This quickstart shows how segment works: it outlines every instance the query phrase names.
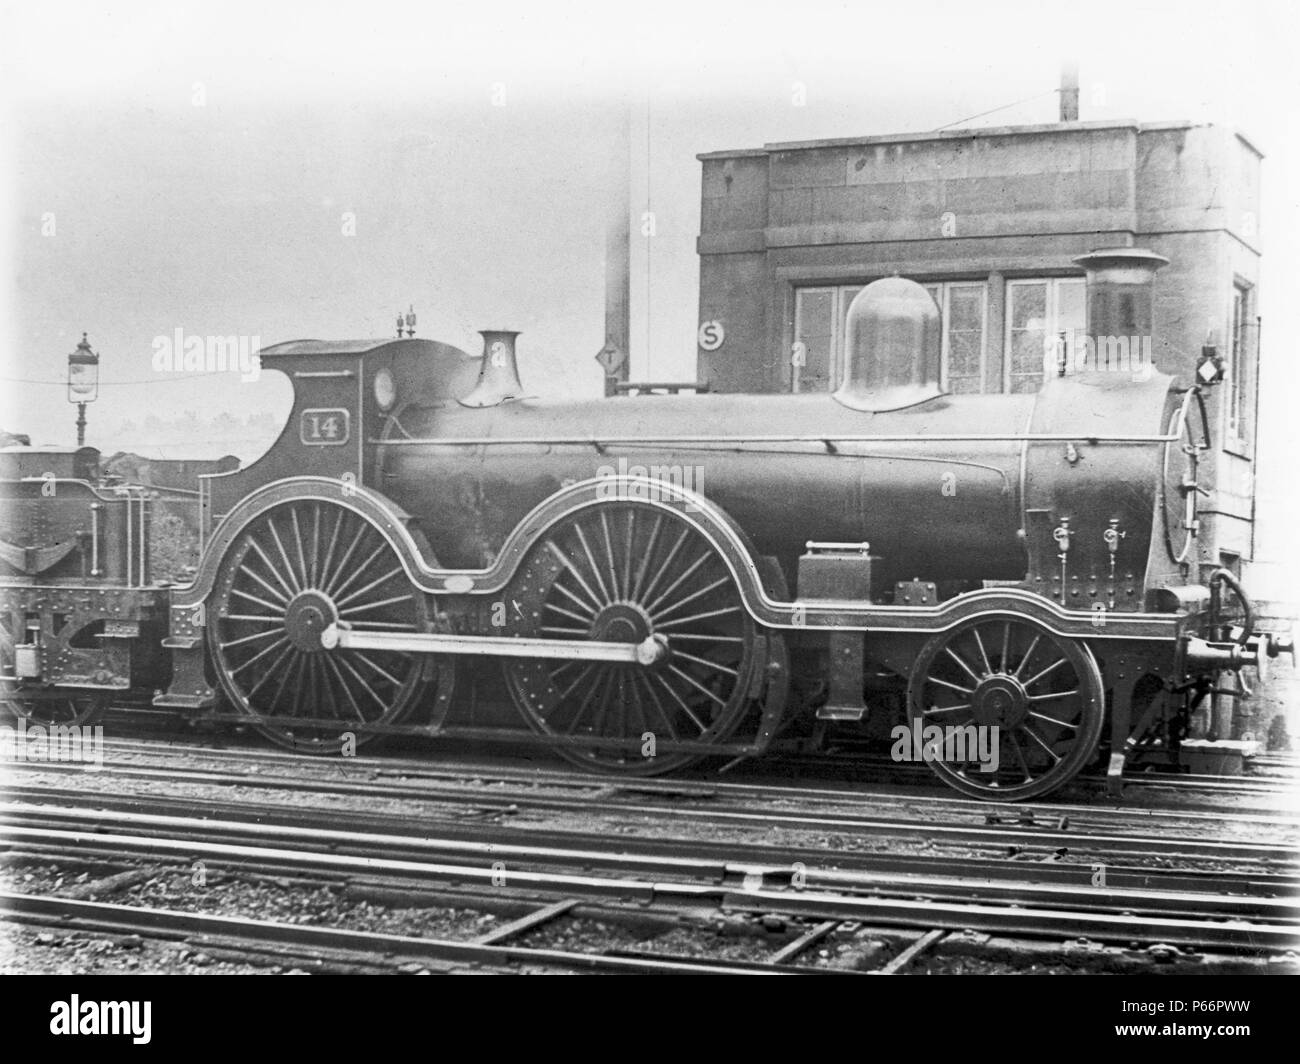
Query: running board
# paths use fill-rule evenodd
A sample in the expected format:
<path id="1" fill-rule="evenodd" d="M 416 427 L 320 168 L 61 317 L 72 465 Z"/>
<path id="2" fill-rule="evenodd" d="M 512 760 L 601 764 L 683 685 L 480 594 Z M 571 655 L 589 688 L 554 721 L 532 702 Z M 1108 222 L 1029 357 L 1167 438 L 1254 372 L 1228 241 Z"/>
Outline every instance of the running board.
<path id="1" fill-rule="evenodd" d="M 321 644 L 324 649 L 378 650 L 407 653 L 452 654 L 501 657 L 594 661 L 646 665 L 652 665 L 665 657 L 668 651 L 667 639 L 655 634 L 640 643 L 564 640 L 523 637 L 498 637 L 429 633 L 395 633 L 358 631 L 338 623 L 327 626 L 321 633 Z"/>

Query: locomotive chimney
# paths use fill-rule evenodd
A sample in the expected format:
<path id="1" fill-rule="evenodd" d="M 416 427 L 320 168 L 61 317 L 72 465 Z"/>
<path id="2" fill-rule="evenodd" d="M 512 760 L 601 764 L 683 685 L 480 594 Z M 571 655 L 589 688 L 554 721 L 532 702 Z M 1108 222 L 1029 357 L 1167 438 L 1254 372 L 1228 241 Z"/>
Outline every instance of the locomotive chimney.
<path id="1" fill-rule="evenodd" d="M 1059 121 L 1063 123 L 1068 122 L 1076 122 L 1079 118 L 1079 75 L 1077 62 L 1068 60 L 1063 63 L 1061 74 L 1061 83 L 1059 93 Z"/>
<path id="2" fill-rule="evenodd" d="M 522 398 L 523 390 L 517 368 L 515 342 L 518 332 L 502 330 L 486 330 L 480 332 L 484 339 L 484 350 L 479 378 L 471 392 L 459 401 L 464 406 L 478 408 L 496 406 L 508 400 Z"/>
<path id="3" fill-rule="evenodd" d="M 1095 353 L 1095 369 L 1128 367 L 1107 365 L 1108 357 L 1124 348 L 1137 361 L 1135 350 L 1145 351 L 1148 363 L 1153 342 L 1153 293 L 1155 272 L 1170 261 L 1163 256 L 1140 248 L 1124 247 L 1094 251 L 1072 259 L 1086 270 L 1087 295 L 1086 312 L 1086 331 L 1089 349 Z"/>

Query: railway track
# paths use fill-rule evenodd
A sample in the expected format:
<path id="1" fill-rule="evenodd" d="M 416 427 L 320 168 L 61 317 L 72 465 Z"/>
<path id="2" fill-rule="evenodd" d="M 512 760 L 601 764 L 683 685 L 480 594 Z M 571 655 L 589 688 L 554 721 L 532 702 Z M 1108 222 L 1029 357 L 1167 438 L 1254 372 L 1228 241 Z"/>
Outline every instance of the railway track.
<path id="1" fill-rule="evenodd" d="M 1223 796 L 1300 801 L 1300 754 L 1273 751 L 1252 757 L 1253 774 L 1227 776 L 1158 771 L 1131 771 L 1122 778 L 1126 793 L 1167 793 L 1180 798 L 1202 798 L 1207 805 L 1217 805 Z M 771 753 L 763 761 L 746 763 L 746 770 L 761 777 L 769 772 L 821 785 L 839 779 L 855 786 L 880 784 L 897 789 L 902 786 L 944 796 L 953 794 L 923 765 L 893 762 L 879 753 L 856 751 L 848 753 Z M 127 704 L 114 707 L 114 714 L 144 735 L 173 734 L 178 720 L 174 714 L 143 705 Z M 1073 779 L 1064 793 L 1094 798 L 1107 793 L 1108 781 L 1104 775 L 1083 773 Z M 482 738 L 503 752 L 517 751 L 538 752 L 527 738 L 504 734 Z M 383 761 L 395 760 L 415 771 L 438 763 L 432 760 L 383 757 Z M 677 779 L 709 781 L 717 777 L 697 769 L 680 774 Z M 291 762 L 299 757 L 250 744 L 246 749 L 277 754 Z M 111 740 L 109 745 L 124 748 L 134 740 L 128 737 Z M 242 740 L 233 734 L 224 741 L 238 747 Z M 449 746 L 464 745 L 464 740 L 451 739 Z"/>
<path id="2" fill-rule="evenodd" d="M 250 872 L 327 878 L 364 876 L 373 883 L 470 888 L 470 897 L 510 889 L 539 899 L 533 923 L 553 919 L 585 902 L 688 906 L 807 921 L 819 928 L 863 923 L 936 935 L 962 932 L 1147 944 L 1255 955 L 1293 950 L 1300 939 L 1300 925 L 1292 899 L 1254 895 L 1226 899 L 1218 890 L 1167 891 L 1003 881 L 981 890 L 979 901 L 955 897 L 952 877 L 880 877 L 855 871 L 810 869 L 798 888 L 791 883 L 791 869 L 744 863 L 662 854 L 628 854 L 604 850 L 512 845 L 496 840 L 420 836 L 303 825 L 304 815 L 284 824 L 80 809 L 56 814 L 49 806 L 8 802 L 0 812 L 0 838 L 26 859 L 84 861 L 103 852 L 118 859 L 193 861 Z M 635 958 L 614 958 L 615 963 L 504 946 L 498 941 L 468 944 L 375 937 L 340 929 L 295 929 L 262 921 L 4 891 L 0 903 L 7 921 L 120 932 L 214 936 L 232 940 L 358 950 L 438 961 L 487 961 L 629 970 L 690 970 L 778 970 L 792 955 L 784 950 L 778 960 L 738 967 L 676 957 L 647 966 Z M 317 812 L 317 823 L 335 823 L 337 813 Z"/>
<path id="3" fill-rule="evenodd" d="M 414 961 L 441 970 L 465 966 L 664 972 L 805 972 L 801 954 L 854 928 L 873 927 L 895 944 L 891 957 L 869 970 L 898 970 L 970 934 L 1045 946 L 1076 941 L 1244 958 L 1284 957 L 1300 945 L 1300 868 L 1294 844 L 1300 823 L 1294 815 L 1043 803 L 1000 807 L 955 796 L 876 791 L 856 785 L 661 779 L 629 781 L 571 771 L 470 763 L 444 764 L 397 756 L 320 760 L 260 748 L 211 750 L 198 744 L 106 741 L 103 769 L 60 763 L 16 763 L 0 812 L 0 838 L 8 863 L 175 869 L 197 860 L 228 873 L 428 895 L 433 890 L 469 906 L 501 903 L 504 892 L 522 911 L 518 933 L 488 942 L 292 925 L 228 914 L 192 912 L 16 891 L 0 894 L 5 920 L 30 926 L 140 935 L 218 943 L 232 956 L 306 958 L 344 970 L 383 970 Z M 594 909 L 643 918 L 649 912 L 725 913 L 789 924 L 794 935 L 761 959 L 640 955 L 640 950 L 556 950 L 529 944 L 528 935 Z M 336 808 L 357 801 L 388 808 Z"/>
<path id="4" fill-rule="evenodd" d="M 223 788 L 252 787 L 271 793 L 369 797 L 447 805 L 451 811 L 426 810 L 426 817 L 464 817 L 467 803 L 480 816 L 590 817 L 596 811 L 655 822 L 752 832 L 779 829 L 860 838 L 924 838 L 929 845 L 1094 856 L 1263 863 L 1282 870 L 1297 866 L 1294 841 L 1300 822 L 1293 816 L 1231 813 L 1230 826 L 1235 837 L 1247 829 L 1260 837 L 1255 841 L 1207 837 L 1206 828 L 1226 826 L 1224 816 L 1203 812 L 1050 805 L 1000 807 L 956 797 L 874 795 L 852 790 L 714 782 L 698 786 L 669 780 L 619 781 L 572 772 L 495 768 L 477 765 L 448 768 L 370 758 L 324 764 L 273 753 L 187 751 L 197 761 L 211 760 L 221 767 L 182 763 L 172 747 L 165 767 L 142 764 L 121 752 L 105 760 L 101 774 L 138 781 L 178 782 Z M 84 772 L 83 766 L 57 763 L 16 765 L 18 781 L 28 772 L 50 772 L 74 779 Z M 157 748 L 136 751 L 136 756 L 157 755 Z"/>

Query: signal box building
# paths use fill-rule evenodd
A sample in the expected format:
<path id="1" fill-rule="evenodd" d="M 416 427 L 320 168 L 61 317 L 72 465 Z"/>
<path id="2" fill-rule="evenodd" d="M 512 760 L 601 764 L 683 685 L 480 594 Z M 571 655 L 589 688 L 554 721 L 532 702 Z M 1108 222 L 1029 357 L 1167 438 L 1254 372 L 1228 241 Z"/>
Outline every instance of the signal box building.
<path id="1" fill-rule="evenodd" d="M 1156 369 L 1194 381 L 1204 348 L 1211 345 L 1226 367 L 1226 379 L 1206 391 L 1214 453 L 1204 458 L 1200 479 L 1213 493 L 1201 501 L 1202 545 L 1201 566 L 1225 564 L 1239 572 L 1253 545 L 1252 483 L 1259 339 L 1257 299 L 1260 153 L 1246 138 L 1220 127 L 1187 123 L 1065 122 L 1056 124 L 786 143 L 702 154 L 701 264 L 699 378 L 716 391 L 761 392 L 835 389 L 842 371 L 847 310 L 855 294 L 869 281 L 897 273 L 925 284 L 942 313 L 942 383 L 949 392 L 1024 392 L 1039 389 L 1046 373 L 1102 368 L 1087 357 L 1084 270 L 1073 259 L 1099 248 L 1140 248 L 1170 260 L 1155 276 L 1151 337 L 1132 337 L 1134 362 L 1148 354 Z"/>

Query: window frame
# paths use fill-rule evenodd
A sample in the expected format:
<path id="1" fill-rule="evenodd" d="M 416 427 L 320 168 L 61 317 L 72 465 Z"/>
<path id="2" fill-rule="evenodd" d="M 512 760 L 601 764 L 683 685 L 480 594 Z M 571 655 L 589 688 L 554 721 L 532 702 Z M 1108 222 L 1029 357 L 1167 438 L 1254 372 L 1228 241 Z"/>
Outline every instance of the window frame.
<path id="1" fill-rule="evenodd" d="M 848 306 L 847 293 L 852 290 L 859 291 L 869 284 L 871 280 L 825 284 L 794 285 L 794 301 L 793 330 L 794 342 L 799 342 L 803 332 L 803 295 L 832 294 L 832 312 L 831 349 L 828 367 L 832 393 L 838 386 L 843 376 Z M 989 394 L 987 375 L 989 355 L 989 339 L 990 283 L 986 277 L 978 278 L 927 280 L 918 278 L 917 282 L 928 291 L 938 286 L 943 296 L 942 301 L 936 300 L 941 320 L 941 349 L 940 386 L 946 390 L 949 383 L 950 338 L 949 334 L 950 294 L 952 287 L 979 287 L 981 294 L 981 311 L 979 392 L 965 394 Z M 787 383 L 792 393 L 795 376 L 791 365 L 791 374 Z"/>
<path id="2" fill-rule="evenodd" d="M 1066 284 L 1078 286 L 1084 289 L 1085 301 L 1085 321 L 1083 326 L 1086 330 L 1086 278 L 1079 276 L 1031 276 L 1027 277 L 1008 278 L 1005 283 L 1003 348 L 1004 352 L 1002 390 L 1003 394 L 1011 394 L 1013 359 L 1012 337 L 1013 329 L 1013 289 L 1020 286 L 1042 285 L 1046 287 L 1045 309 L 1046 322 L 1044 329 L 1045 336 L 1060 335 L 1060 287 Z M 1042 387 L 1048 380 L 1044 365 L 1044 372 L 1037 387 Z"/>
<path id="3" fill-rule="evenodd" d="M 1258 371 L 1258 359 L 1253 356 L 1251 330 L 1255 323 L 1252 316 L 1254 287 L 1250 282 L 1240 277 L 1234 277 L 1227 315 L 1228 362 L 1229 370 L 1224 402 L 1222 429 L 1224 451 L 1247 459 L 1251 459 L 1250 434 L 1252 419 L 1252 382 Z M 1250 372 L 1243 376 L 1239 370 L 1243 363 Z"/>

